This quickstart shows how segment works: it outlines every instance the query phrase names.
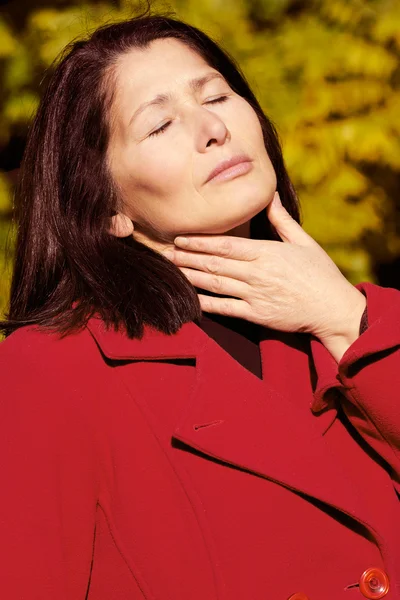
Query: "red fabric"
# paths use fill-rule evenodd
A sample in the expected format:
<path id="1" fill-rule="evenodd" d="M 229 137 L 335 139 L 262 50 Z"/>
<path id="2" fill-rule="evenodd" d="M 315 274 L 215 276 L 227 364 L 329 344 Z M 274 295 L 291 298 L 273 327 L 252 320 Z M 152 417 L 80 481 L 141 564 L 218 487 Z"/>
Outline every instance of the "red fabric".
<path id="1" fill-rule="evenodd" d="M 240 319 L 218 315 L 203 314 L 202 318 L 199 323 L 199 327 L 210 337 L 214 339 L 227 353 L 248 370 L 260 379 L 262 379 L 261 355 L 259 345 L 260 335 L 262 331 L 262 327 L 252 328 L 248 331 L 243 326 L 244 321 Z M 242 326 L 240 329 L 238 325 Z"/>
<path id="2" fill-rule="evenodd" d="M 369 327 L 348 349 L 338 365 L 319 340 L 305 334 L 287 334 L 265 329 L 261 345 L 263 381 L 245 369 L 194 323 L 187 323 L 174 337 L 148 330 L 142 340 L 130 340 L 121 332 L 107 331 L 101 321 L 93 318 L 84 331 L 61 339 L 31 327 L 20 329 L 0 344 L 1 393 L 0 414 L 1 493 L 0 498 L 0 594 L 6 600 L 283 600 L 299 592 L 314 600 L 361 600 L 358 582 L 367 568 L 381 569 L 389 576 L 388 600 L 400 599 L 400 532 L 399 487 L 400 421 L 399 390 L 400 291 L 367 283 L 356 286 L 367 295 Z"/>

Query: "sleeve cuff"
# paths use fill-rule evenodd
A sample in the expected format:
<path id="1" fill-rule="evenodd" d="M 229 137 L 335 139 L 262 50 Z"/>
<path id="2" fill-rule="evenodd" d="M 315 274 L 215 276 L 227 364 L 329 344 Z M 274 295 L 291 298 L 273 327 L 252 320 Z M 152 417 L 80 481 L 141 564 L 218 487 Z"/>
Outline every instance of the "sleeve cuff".
<path id="1" fill-rule="evenodd" d="M 360 324 L 360 335 L 346 351 L 338 364 L 318 338 L 311 336 L 310 344 L 315 373 L 314 399 L 311 405 L 311 410 L 316 413 L 326 409 L 331 401 L 332 395 L 327 394 L 328 390 L 335 388 L 344 388 L 357 368 L 361 368 L 365 358 L 372 355 L 400 345 L 400 291 L 393 288 L 387 288 L 368 282 L 363 282 L 354 286 L 367 297 L 367 306 L 362 316 Z"/>
<path id="2" fill-rule="evenodd" d="M 368 312 L 367 321 L 367 326 L 362 335 L 353 342 L 346 351 L 339 362 L 338 366 L 339 374 L 346 377 L 351 369 L 357 368 L 356 363 L 367 357 L 390 349 L 400 345 L 400 291 L 393 288 L 385 288 L 369 282 L 364 282 L 354 286 L 358 289 L 366 296 Z M 361 369 L 361 362 L 359 366 Z"/>

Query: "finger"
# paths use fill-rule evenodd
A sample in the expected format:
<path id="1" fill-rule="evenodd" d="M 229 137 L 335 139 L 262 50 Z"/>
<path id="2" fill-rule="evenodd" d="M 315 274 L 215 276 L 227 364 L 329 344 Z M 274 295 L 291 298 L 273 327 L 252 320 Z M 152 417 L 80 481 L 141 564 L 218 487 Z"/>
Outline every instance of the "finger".
<path id="1" fill-rule="evenodd" d="M 208 273 L 214 275 L 218 275 L 232 278 L 241 281 L 249 281 L 251 274 L 251 266 L 245 262 L 237 260 L 225 258 L 218 256 L 180 250 L 176 250 L 168 257 L 176 265 L 180 267 L 187 267 Z"/>
<path id="2" fill-rule="evenodd" d="M 202 311 L 212 313 L 228 316 L 248 319 L 249 307 L 246 301 L 230 298 L 219 298 L 198 294 L 199 299 Z"/>
<path id="3" fill-rule="evenodd" d="M 179 236 L 175 238 L 174 242 L 176 246 L 189 250 L 199 252 L 203 252 L 233 259 L 246 261 L 250 261 L 256 259 L 259 253 L 259 245 L 257 240 L 232 236 L 217 235 L 219 236 L 203 235 L 205 236 Z"/>
<path id="4" fill-rule="evenodd" d="M 281 202 L 278 192 L 276 192 L 272 202 L 270 202 L 266 208 L 268 219 L 284 242 L 296 244 L 304 246 L 310 246 L 318 243 L 302 228 L 302 226 L 293 219 Z"/>
<path id="5" fill-rule="evenodd" d="M 226 277 L 204 273 L 193 269 L 179 268 L 194 286 L 222 295 L 232 296 L 241 299 L 246 299 L 250 290 L 250 286 L 242 282 Z"/>

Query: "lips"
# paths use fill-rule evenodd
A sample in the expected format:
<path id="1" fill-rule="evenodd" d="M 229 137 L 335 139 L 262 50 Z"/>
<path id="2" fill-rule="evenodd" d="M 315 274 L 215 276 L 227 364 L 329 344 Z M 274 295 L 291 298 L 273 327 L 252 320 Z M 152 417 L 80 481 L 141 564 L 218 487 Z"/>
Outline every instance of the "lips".
<path id="1" fill-rule="evenodd" d="M 222 161 L 213 169 L 205 182 L 206 183 L 223 171 L 231 167 L 244 162 L 249 162 L 252 160 L 247 155 L 241 154 Z"/>

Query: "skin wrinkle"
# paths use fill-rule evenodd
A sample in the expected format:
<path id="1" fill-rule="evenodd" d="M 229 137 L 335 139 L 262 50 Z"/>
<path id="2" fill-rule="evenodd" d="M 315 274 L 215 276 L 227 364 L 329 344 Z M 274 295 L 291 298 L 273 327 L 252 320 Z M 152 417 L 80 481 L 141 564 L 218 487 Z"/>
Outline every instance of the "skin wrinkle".
<path id="1" fill-rule="evenodd" d="M 161 106 L 169 101 L 173 101 L 173 94 L 169 93 L 170 94 L 159 94 L 156 98 L 151 101 L 145 103 L 135 111 L 128 124 L 128 128 L 135 118 L 136 119 L 139 114 L 147 108 L 147 106 L 153 105 L 157 105 Z M 202 86 L 199 82 L 201 78 L 197 78 L 188 83 L 192 90 L 196 91 L 202 88 Z M 218 73 L 206 74 L 208 79 L 214 78 L 221 77 Z"/>
<path id="2" fill-rule="evenodd" d="M 276 176 L 265 147 L 261 127 L 256 114 L 247 101 L 233 91 L 225 81 L 219 78 L 209 81 L 199 92 L 189 90 L 188 81 L 214 71 L 198 54 L 177 39 L 154 40 L 146 50 L 133 49 L 118 59 L 114 75 L 115 95 L 110 115 L 114 125 L 111 131 L 108 153 L 108 162 L 111 174 L 121 192 L 123 207 L 117 220 L 134 223 L 134 232 L 126 226 L 124 232 L 160 251 L 173 245 L 174 238 L 185 233 L 238 235 L 249 238 L 249 220 L 271 203 L 276 187 Z M 248 154 L 253 160 L 253 167 L 250 172 L 229 181 L 204 183 L 208 173 L 222 160 L 240 153 Z M 126 125 L 137 108 L 144 102 L 151 100 L 159 93 L 174 94 L 174 102 L 168 106 L 147 108 L 128 129 Z M 162 133 L 149 137 L 150 133 L 171 120 L 170 124 Z M 225 102 L 213 104 L 205 103 L 224 95 L 229 97 Z"/>
<path id="3" fill-rule="evenodd" d="M 214 70 L 195 52 L 176 39 L 155 40 L 143 53 L 133 50 L 122 56 L 117 65 L 114 109 L 117 121 L 125 123 L 137 106 L 160 93 L 174 93 L 175 98 L 172 106 L 148 110 L 144 122 L 139 118 L 128 137 L 112 135 L 108 151 L 112 176 L 122 190 L 124 211 L 112 219 L 115 233 L 121 236 L 131 235 L 163 254 L 178 266 L 196 288 L 212 291 L 217 288 L 221 297 L 198 293 L 201 311 L 238 317 L 272 329 L 310 333 L 319 338 L 337 362 L 359 335 L 359 323 L 367 300 L 343 275 L 324 250 L 290 216 L 274 194 L 277 186 L 276 175 L 265 147 L 261 125 L 253 108 L 224 82 L 213 80 L 198 94 L 188 90 L 188 81 Z M 253 160 L 253 167 L 248 173 L 229 180 L 213 180 L 205 184 L 206 177 L 218 162 L 244 152 Z M 234 229 L 239 236 L 232 244 L 231 258 L 236 260 L 241 276 L 225 261 L 218 280 L 207 272 L 207 263 L 199 250 L 208 255 L 220 253 L 221 234 L 231 235 Z M 250 219 L 263 210 L 284 243 L 244 239 L 243 225 L 248 225 Z M 180 236 L 190 235 L 184 250 L 185 258 L 177 262 L 176 249 L 183 245 Z M 222 96 L 228 97 L 222 103 L 209 102 Z M 262 272 L 257 284 L 251 274 Z M 250 266 L 247 248 L 255 258 Z M 148 135 L 161 128 L 159 135 Z"/>

